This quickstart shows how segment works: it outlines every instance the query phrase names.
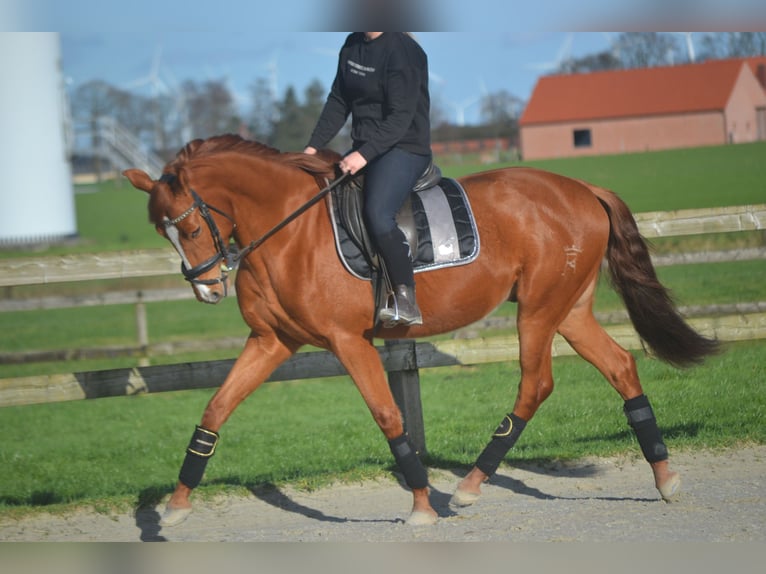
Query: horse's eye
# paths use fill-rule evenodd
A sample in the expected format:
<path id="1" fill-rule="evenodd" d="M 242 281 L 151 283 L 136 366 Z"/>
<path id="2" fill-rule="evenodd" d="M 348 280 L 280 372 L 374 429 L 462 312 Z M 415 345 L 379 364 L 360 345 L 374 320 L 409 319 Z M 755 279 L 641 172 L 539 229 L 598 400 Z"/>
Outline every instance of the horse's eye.
<path id="1" fill-rule="evenodd" d="M 201 227 L 198 226 L 190 235 L 192 239 L 195 239 L 200 235 L 201 231 Z"/>

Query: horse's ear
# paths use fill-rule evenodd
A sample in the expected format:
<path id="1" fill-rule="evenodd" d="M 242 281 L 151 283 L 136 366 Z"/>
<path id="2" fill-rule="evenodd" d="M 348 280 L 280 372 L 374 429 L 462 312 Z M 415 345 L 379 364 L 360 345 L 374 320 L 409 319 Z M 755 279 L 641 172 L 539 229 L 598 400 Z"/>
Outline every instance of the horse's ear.
<path id="1" fill-rule="evenodd" d="M 150 193 L 154 186 L 154 182 L 148 174 L 139 169 L 129 169 L 122 172 L 122 173 L 130 182 L 135 188 Z"/>

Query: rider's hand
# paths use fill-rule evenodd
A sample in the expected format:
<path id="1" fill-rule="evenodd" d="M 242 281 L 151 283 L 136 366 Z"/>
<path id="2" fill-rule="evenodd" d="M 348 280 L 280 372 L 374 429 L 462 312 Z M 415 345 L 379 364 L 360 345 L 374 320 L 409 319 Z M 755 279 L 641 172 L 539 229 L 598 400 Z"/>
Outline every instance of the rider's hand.
<path id="1" fill-rule="evenodd" d="M 339 166 L 342 172 L 354 175 L 366 166 L 367 161 L 357 150 L 347 155 L 340 161 Z"/>

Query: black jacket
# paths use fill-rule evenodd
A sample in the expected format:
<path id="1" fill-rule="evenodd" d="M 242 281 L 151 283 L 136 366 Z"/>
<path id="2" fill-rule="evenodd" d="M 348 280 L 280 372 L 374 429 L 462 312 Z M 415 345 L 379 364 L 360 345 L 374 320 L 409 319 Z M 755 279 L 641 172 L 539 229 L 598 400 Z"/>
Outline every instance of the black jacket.
<path id="1" fill-rule="evenodd" d="M 407 34 L 399 32 L 386 32 L 374 40 L 368 40 L 363 32 L 349 34 L 340 52 L 338 68 L 331 90 L 308 145 L 318 149 L 325 147 L 344 125 L 348 115 L 352 115 L 352 131 L 353 149 L 359 152 L 368 162 L 395 146 L 415 154 L 430 155 L 430 104 L 427 56 L 417 42 Z"/>

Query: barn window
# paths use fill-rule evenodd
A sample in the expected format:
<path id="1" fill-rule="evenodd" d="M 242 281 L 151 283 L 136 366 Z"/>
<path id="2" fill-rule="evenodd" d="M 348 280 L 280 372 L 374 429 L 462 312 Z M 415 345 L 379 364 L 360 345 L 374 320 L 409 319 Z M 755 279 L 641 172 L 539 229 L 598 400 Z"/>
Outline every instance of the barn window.
<path id="1" fill-rule="evenodd" d="M 574 147 L 578 148 L 587 147 L 591 147 L 592 143 L 591 138 L 591 129 L 575 129 L 573 132 Z"/>

